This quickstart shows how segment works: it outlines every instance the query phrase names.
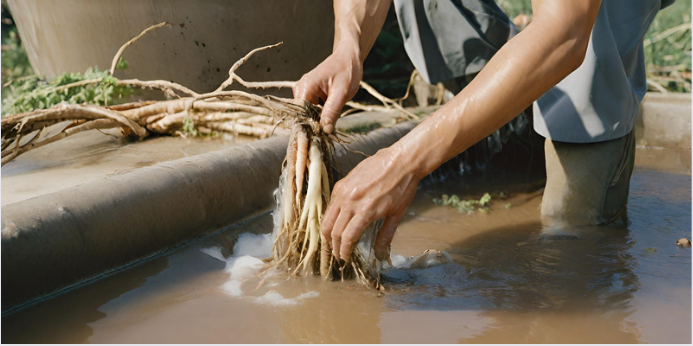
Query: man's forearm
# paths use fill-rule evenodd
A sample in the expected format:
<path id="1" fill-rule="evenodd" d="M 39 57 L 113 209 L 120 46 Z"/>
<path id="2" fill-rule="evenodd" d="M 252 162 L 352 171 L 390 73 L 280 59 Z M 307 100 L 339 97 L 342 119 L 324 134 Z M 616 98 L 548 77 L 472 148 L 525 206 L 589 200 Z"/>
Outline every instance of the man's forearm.
<path id="1" fill-rule="evenodd" d="M 406 136 L 390 148 L 394 156 L 412 168 L 412 173 L 420 178 L 430 173 L 440 165 L 490 134 L 510 120 L 579 66 L 583 60 L 600 1 L 596 0 L 574 2 L 563 0 L 544 3 L 536 14 L 535 21 L 503 47 L 469 85 L 443 107 L 424 121 Z"/>
<path id="2" fill-rule="evenodd" d="M 334 0 L 335 26 L 335 37 L 333 50 L 336 51 L 340 45 L 346 46 L 350 49 L 358 53 L 361 62 L 362 64 L 374 43 L 382 27 L 392 0 Z"/>

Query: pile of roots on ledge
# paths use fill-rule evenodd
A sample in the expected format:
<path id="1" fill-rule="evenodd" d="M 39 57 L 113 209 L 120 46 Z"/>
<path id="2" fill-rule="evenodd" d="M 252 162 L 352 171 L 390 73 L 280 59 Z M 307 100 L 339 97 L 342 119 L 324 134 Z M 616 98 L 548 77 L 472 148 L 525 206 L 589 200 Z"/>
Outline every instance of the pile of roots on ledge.
<path id="1" fill-rule="evenodd" d="M 260 95 L 240 90 L 226 90 L 235 83 L 247 89 L 292 88 L 296 82 L 287 81 L 247 82 L 235 73 L 256 52 L 276 47 L 282 43 L 256 48 L 232 65 L 228 73 L 228 77 L 216 90 L 206 93 L 199 93 L 174 82 L 163 80 L 118 79 L 113 76 L 126 48 L 150 31 L 172 25 L 164 22 L 149 27 L 121 47 L 114 57 L 107 77 L 80 81 L 43 90 L 31 91 L 25 97 L 37 97 L 49 92 L 56 93 L 87 86 L 101 85 L 158 90 L 165 93 L 169 100 L 161 101 L 143 101 L 114 105 L 76 104 L 61 103 L 46 109 L 38 109 L 24 113 L 8 115 L 0 121 L 2 133 L 1 148 L 2 165 L 29 151 L 87 130 L 120 129 L 122 134 L 129 137 L 143 138 L 151 134 L 188 136 L 230 134 L 264 138 L 275 134 L 289 135 L 291 119 L 308 118 L 318 118 L 321 108 L 303 100 Z M 415 115 L 407 111 L 394 101 L 383 96 L 362 81 L 362 87 L 383 102 L 383 106 L 365 106 L 355 103 L 349 103 L 350 108 L 343 115 L 360 110 L 377 110 L 398 109 L 406 119 L 418 119 Z"/>
<path id="2" fill-rule="evenodd" d="M 295 275 L 319 275 L 326 280 L 356 279 L 362 285 L 379 287 L 379 276 L 375 261 L 371 261 L 372 251 L 365 252 L 363 247 L 356 246 L 349 262 L 338 261 L 333 255 L 331 247 L 320 231 L 321 221 L 330 201 L 331 191 L 335 181 L 335 141 L 340 141 L 336 137 L 324 135 L 316 119 L 301 117 L 293 121 L 290 139 L 280 181 L 279 192 L 277 197 L 278 205 L 275 214 L 275 240 L 268 268 L 279 268 Z"/>

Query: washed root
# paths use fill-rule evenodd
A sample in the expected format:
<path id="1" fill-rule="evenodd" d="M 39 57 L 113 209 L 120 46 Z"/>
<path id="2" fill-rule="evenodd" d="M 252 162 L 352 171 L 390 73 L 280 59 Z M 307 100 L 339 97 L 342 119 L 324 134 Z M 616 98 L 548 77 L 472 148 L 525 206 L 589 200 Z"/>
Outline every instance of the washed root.
<path id="1" fill-rule="evenodd" d="M 319 275 L 326 280 L 341 280 L 354 278 L 363 285 L 379 287 L 379 277 L 375 261 L 369 261 L 368 258 L 373 258 L 372 251 L 366 254 L 360 246 L 355 247 L 351 260 L 347 263 L 338 261 L 333 255 L 330 245 L 320 231 L 322 218 L 330 201 L 331 191 L 335 181 L 335 141 L 340 141 L 336 137 L 328 136 L 322 131 L 317 119 L 301 117 L 293 121 L 289 144 L 280 181 L 278 204 L 275 221 L 275 240 L 267 269 L 279 268 L 294 275 Z"/>

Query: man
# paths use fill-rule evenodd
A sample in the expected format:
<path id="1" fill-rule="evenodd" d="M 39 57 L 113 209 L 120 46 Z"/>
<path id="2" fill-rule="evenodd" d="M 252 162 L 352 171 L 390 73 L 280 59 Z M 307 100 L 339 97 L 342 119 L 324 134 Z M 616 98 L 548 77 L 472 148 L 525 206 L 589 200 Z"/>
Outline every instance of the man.
<path id="1" fill-rule="evenodd" d="M 371 221 L 385 219 L 376 237 L 375 254 L 381 260 L 389 256 L 388 248 L 397 227 L 413 198 L 420 180 L 442 164 L 498 129 L 534 102 L 535 130 L 546 138 L 547 184 L 542 203 L 542 223 L 554 227 L 623 224 L 634 152 L 633 125 L 638 106 L 646 90 L 642 40 L 657 10 L 673 1 L 649 0 L 532 0 L 534 21 L 501 47 L 491 38 L 489 26 L 494 17 L 500 18 L 492 2 L 484 0 L 394 0 L 408 54 L 430 82 L 478 72 L 477 76 L 457 95 L 396 143 L 363 161 L 334 187 L 331 203 L 323 219 L 321 232 L 332 244 L 335 257 L 348 261 L 353 247 Z M 297 82 L 293 96 L 315 103 L 325 99 L 321 121 L 324 131 L 331 133 L 342 107 L 356 92 L 362 76 L 362 65 L 384 22 L 391 0 L 334 0 L 335 37 L 332 55 Z M 489 47 L 489 59 L 469 59 L 467 51 L 471 40 L 459 39 L 476 33 L 482 47 Z M 445 29 L 455 12 L 470 29 L 457 32 Z M 427 41 L 425 32 L 432 33 L 434 42 Z"/>

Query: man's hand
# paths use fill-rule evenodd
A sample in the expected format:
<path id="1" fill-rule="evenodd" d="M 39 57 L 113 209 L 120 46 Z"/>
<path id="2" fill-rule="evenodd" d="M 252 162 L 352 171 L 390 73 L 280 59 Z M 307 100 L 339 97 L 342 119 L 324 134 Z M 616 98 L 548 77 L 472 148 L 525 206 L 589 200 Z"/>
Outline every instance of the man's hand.
<path id="1" fill-rule="evenodd" d="M 321 116 L 321 124 L 325 132 L 329 134 L 333 132 L 335 124 L 340 115 L 343 105 L 354 96 L 358 90 L 363 73 L 362 64 L 357 50 L 345 44 L 339 46 L 330 56 L 314 69 L 305 75 L 299 80 L 294 88 L 294 98 L 306 100 L 314 104 L 318 104 L 320 100 L 325 101 Z"/>
<path id="2" fill-rule="evenodd" d="M 392 146 L 363 161 L 346 177 L 335 186 L 330 206 L 324 215 L 321 232 L 332 243 L 335 257 L 349 261 L 353 247 L 369 223 L 379 219 L 386 219 L 376 238 L 376 257 L 383 260 L 396 229 L 413 197 L 420 179 L 448 160 L 484 138 L 509 121 L 557 83 L 580 66 L 587 50 L 590 35 L 602 0 L 557 0 L 551 1 L 533 0 L 535 19 L 530 25 L 502 47 L 467 87 Z"/>
<path id="3" fill-rule="evenodd" d="M 367 226 L 376 220 L 384 219 L 384 223 L 378 232 L 375 244 L 375 256 L 380 260 L 389 259 L 389 246 L 396 230 L 415 194 L 419 182 L 421 178 L 402 161 L 397 149 L 388 148 L 379 151 L 374 155 L 363 161 L 344 178 L 337 183 L 332 194 L 332 199 L 323 219 L 321 230 L 322 234 L 332 245 L 334 255 L 337 259 L 350 260 L 352 250 Z"/>
<path id="4" fill-rule="evenodd" d="M 321 99 L 325 102 L 321 116 L 321 124 L 325 132 L 329 134 L 333 132 L 335 124 L 340 115 L 343 105 L 357 93 L 363 74 L 363 62 L 372 47 L 385 20 L 391 0 L 334 0 L 335 22 L 335 34 L 333 52 L 327 59 L 300 79 L 294 88 L 294 98 L 303 99 L 317 105 Z"/>

